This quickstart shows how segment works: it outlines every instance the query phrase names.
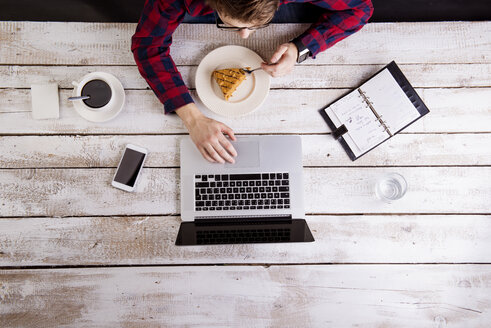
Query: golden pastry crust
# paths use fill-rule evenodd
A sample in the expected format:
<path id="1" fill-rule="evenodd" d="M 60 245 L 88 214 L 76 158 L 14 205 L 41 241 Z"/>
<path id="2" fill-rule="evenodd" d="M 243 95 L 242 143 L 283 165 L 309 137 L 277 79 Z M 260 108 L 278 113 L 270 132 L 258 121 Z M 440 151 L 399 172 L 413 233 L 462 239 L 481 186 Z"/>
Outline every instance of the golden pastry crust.
<path id="1" fill-rule="evenodd" d="M 223 93 L 225 100 L 227 100 L 231 97 L 233 93 L 237 88 L 246 78 L 246 73 L 240 68 L 228 68 L 226 69 L 217 70 L 213 72 L 213 76 L 218 84 L 220 88 Z"/>

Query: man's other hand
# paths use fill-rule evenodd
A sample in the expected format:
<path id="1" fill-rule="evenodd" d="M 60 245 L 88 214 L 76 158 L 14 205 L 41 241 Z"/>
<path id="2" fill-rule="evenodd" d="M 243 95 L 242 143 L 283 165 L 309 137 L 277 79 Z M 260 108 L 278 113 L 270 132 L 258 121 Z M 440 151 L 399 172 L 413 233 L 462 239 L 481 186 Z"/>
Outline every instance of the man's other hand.
<path id="1" fill-rule="evenodd" d="M 191 138 L 204 158 L 209 161 L 215 163 L 226 163 L 224 162 L 235 163 L 234 157 L 236 157 L 237 153 L 230 141 L 224 134 L 228 135 L 229 138 L 234 141 L 236 140 L 233 130 L 225 124 L 209 118 L 203 115 L 196 106 L 195 104 L 191 103 L 176 110 L 176 113 L 180 116 L 188 130 Z"/>
<path id="2" fill-rule="evenodd" d="M 293 43 L 286 43 L 280 45 L 272 56 L 270 60 L 270 64 L 264 63 L 261 64 L 262 69 L 273 77 L 279 77 L 288 74 L 292 71 L 294 66 L 295 66 L 298 54 L 298 51 L 296 47 Z"/>

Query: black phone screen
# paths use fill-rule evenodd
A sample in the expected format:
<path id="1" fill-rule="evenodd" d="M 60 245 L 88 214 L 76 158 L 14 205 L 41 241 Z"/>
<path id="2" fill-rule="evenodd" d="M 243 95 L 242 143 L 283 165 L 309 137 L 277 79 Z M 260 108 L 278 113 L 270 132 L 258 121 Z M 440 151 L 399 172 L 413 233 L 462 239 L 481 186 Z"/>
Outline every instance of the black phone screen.
<path id="1" fill-rule="evenodd" d="M 142 164 L 146 154 L 127 148 L 126 149 L 122 159 L 119 167 L 116 173 L 114 180 L 119 183 L 133 187 L 135 183 Z"/>

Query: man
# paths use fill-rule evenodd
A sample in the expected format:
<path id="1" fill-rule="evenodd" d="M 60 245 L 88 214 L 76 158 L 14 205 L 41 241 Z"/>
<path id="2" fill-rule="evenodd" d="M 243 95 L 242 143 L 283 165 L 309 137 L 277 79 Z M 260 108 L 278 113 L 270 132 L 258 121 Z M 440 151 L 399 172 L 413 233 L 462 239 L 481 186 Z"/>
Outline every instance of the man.
<path id="1" fill-rule="evenodd" d="M 225 30 L 234 31 L 243 38 L 247 38 L 257 29 L 266 27 L 273 17 L 279 6 L 288 3 L 310 3 L 318 7 L 323 12 L 318 21 L 299 37 L 278 47 L 272 56 L 269 64 L 263 62 L 262 69 L 274 77 L 284 75 L 292 71 L 296 62 L 300 62 L 309 56 L 313 57 L 361 28 L 371 16 L 373 8 L 370 0 L 147 0 L 144 7 L 136 32 L 132 38 L 132 50 L 140 72 L 164 106 L 166 113 L 175 112 L 183 121 L 193 141 L 204 158 L 211 162 L 223 163 L 227 161 L 233 163 L 237 153 L 225 134 L 231 139 L 235 140 L 234 131 L 224 124 L 204 116 L 194 103 L 169 53 L 173 33 L 187 13 L 192 16 L 202 16 L 215 13 L 218 26 Z"/>

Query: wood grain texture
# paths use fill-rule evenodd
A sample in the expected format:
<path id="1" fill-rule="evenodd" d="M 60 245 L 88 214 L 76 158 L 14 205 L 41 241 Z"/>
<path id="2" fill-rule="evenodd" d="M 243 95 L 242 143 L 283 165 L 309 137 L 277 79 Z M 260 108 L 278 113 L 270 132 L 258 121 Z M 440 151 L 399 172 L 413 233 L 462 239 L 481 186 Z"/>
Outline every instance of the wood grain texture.
<path id="1" fill-rule="evenodd" d="M 388 168 L 308 168 L 304 170 L 305 209 L 308 214 L 371 213 L 469 213 L 491 214 L 491 205 L 489 198 L 491 187 L 489 180 L 491 173 L 491 167 L 403 167 L 398 169 Z M 0 169 L 0 212 L 2 216 L 76 216 L 99 215 L 163 215 L 180 213 L 179 182 L 179 169 L 168 169 L 146 168 L 134 193 L 124 192 L 109 186 L 114 174 L 114 169 Z M 382 203 L 374 195 L 375 181 L 386 173 L 397 171 L 404 176 L 409 186 L 406 195 L 401 199 L 391 204 Z"/>
<path id="2" fill-rule="evenodd" d="M 115 167 L 127 143 L 143 146 L 150 151 L 145 163 L 145 167 L 180 167 L 180 155 L 179 142 L 183 135 L 149 135 L 145 136 L 131 135 L 95 136 L 0 136 L 0 168 L 30 168 L 79 167 L 83 168 L 94 167 Z M 356 161 L 351 161 L 339 143 L 329 135 L 302 135 L 303 159 L 303 166 L 435 166 L 439 165 L 450 166 L 476 166 L 491 165 L 491 134 L 400 134 L 386 142 Z"/>
<path id="3" fill-rule="evenodd" d="M 393 60 L 402 63 L 489 63 L 491 59 L 488 34 L 491 34 L 491 22 L 420 22 L 416 23 L 370 23 L 360 31 L 317 56 L 316 64 L 386 64 Z M 130 48 L 130 40 L 137 24 L 108 23 L 4 22 L 0 22 L 0 40 L 2 44 L 0 51 L 0 64 L 92 65 L 130 65 L 134 63 Z M 183 23 L 173 35 L 173 46 L 170 53 L 178 65 L 195 65 L 210 51 L 220 46 L 232 44 L 243 45 L 259 53 L 265 60 L 271 56 L 278 45 L 294 38 L 309 26 L 304 24 L 278 24 L 257 32 L 251 38 L 244 40 L 234 33 L 224 33 L 211 24 L 192 25 Z"/>
<path id="4" fill-rule="evenodd" d="M 174 243 L 180 222 L 179 155 L 178 142 L 186 130 L 176 115 L 163 116 L 163 108 L 138 73 L 129 46 L 136 24 L 55 23 L 51 22 L 0 22 L 0 257 L 0 327 L 189 327 L 199 325 L 213 327 L 249 326 L 266 327 L 488 327 L 491 320 L 491 178 L 491 41 L 491 22 L 460 22 L 369 24 L 359 32 L 295 68 L 292 75 L 272 80 L 272 91 L 263 107 L 249 116 L 227 120 L 211 114 L 191 91 L 204 113 L 231 126 L 238 134 L 302 134 L 305 196 L 307 220 L 316 239 L 315 243 L 176 247 Z M 397 62 L 430 109 L 431 113 L 357 162 L 350 161 L 316 111 L 349 91 L 393 59 Z M 209 51 L 223 45 L 238 44 L 253 49 L 267 60 L 278 45 L 303 31 L 308 25 L 282 24 L 257 32 L 248 41 L 218 30 L 212 25 L 184 25 L 176 31 L 171 52 L 187 84 L 193 89 L 196 66 Z M 71 93 L 71 82 L 92 71 L 104 71 L 115 74 L 126 88 L 127 101 L 123 113 L 113 121 L 96 125 L 80 118 L 66 99 Z M 126 193 L 109 186 L 125 143 L 145 145 L 151 153 L 136 193 Z M 60 85 L 61 112 L 59 120 L 34 121 L 31 117 L 30 84 L 38 82 L 54 82 Z M 410 184 L 405 198 L 391 204 L 383 204 L 374 197 L 374 181 L 387 172 L 400 172 Z M 48 268 L 49 266 L 101 266 L 97 268 Z"/>
<path id="5" fill-rule="evenodd" d="M 310 216 L 306 219 L 316 240 L 312 243 L 260 244 L 179 247 L 174 245 L 181 221 L 180 217 L 141 216 L 127 217 L 4 218 L 0 219 L 0 267 L 75 265 L 123 265 L 213 264 L 234 263 L 238 264 L 329 263 L 491 263 L 490 247 L 491 216 L 463 215 L 417 215 L 383 216 L 354 216 Z"/>
<path id="6" fill-rule="evenodd" d="M 177 115 L 163 115 L 163 106 L 150 90 L 127 90 L 125 107 L 120 115 L 111 121 L 103 123 L 93 123 L 86 121 L 78 115 L 67 99 L 72 91 L 60 90 L 60 120 L 33 120 L 31 116 L 30 91 L 17 89 L 0 89 L 0 134 L 135 134 L 162 133 L 171 134 L 187 132 Z M 243 117 L 232 119 L 219 116 L 206 109 L 193 91 L 192 94 L 199 108 L 207 115 L 223 122 L 232 128 L 237 133 L 324 133 L 331 132 L 317 111 L 351 90 L 345 89 L 315 89 L 295 90 L 271 90 L 264 104 L 256 111 Z M 491 105 L 487 99 L 491 99 L 491 88 L 459 88 L 457 89 L 417 89 L 418 92 L 430 110 L 429 114 L 406 129 L 403 133 L 428 132 L 491 132 Z"/>
<path id="7" fill-rule="evenodd" d="M 136 65 L 128 66 L 34 66 L 4 65 L 0 68 L 0 88 L 30 88 L 32 83 L 57 83 L 60 88 L 72 89 L 72 80 L 79 80 L 85 75 L 92 72 L 102 71 L 115 75 L 122 83 L 126 89 L 144 89 L 148 88 L 147 82 L 141 77 Z M 354 88 L 385 66 L 383 65 L 316 65 L 312 63 L 297 65 L 292 73 L 288 75 L 271 79 L 271 88 L 289 88 L 293 89 L 310 88 Z M 491 86 L 491 64 L 398 64 L 413 86 L 418 88 L 471 87 L 482 87 Z M 178 68 L 188 88 L 195 88 L 195 74 L 197 66 L 179 66 Z"/>
<path id="8" fill-rule="evenodd" d="M 1 289 L 0 294 L 3 305 L 0 309 L 0 325 L 12 327 L 62 326 L 67 327 L 159 327 L 163 326 L 186 327 L 199 325 L 213 327 L 307 327 L 348 327 L 352 326 L 369 327 L 395 326 L 400 327 L 487 327 L 491 319 L 491 265 L 421 265 L 417 266 L 397 265 L 341 265 L 337 266 L 290 266 L 252 267 L 248 266 L 101 268 L 43 270 L 0 270 Z"/>

